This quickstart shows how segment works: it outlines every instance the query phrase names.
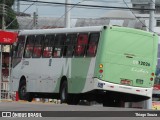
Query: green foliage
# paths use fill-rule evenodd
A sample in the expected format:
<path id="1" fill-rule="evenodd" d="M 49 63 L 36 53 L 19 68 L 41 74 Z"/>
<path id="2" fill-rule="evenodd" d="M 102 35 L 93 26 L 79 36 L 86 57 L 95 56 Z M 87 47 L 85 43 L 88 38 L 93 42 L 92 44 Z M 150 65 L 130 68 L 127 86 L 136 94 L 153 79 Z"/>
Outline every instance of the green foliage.
<path id="1" fill-rule="evenodd" d="M 9 7 L 11 7 L 14 3 L 15 0 L 4 0 L 6 5 Z M 3 0 L 0 0 L 0 4 L 4 3 L 3 2 Z"/>
<path id="2" fill-rule="evenodd" d="M 12 21 L 12 24 L 6 29 L 18 29 L 19 26 L 16 18 L 16 15 L 12 8 L 11 8 L 14 3 L 15 0 L 5 0 L 5 2 L 6 8 L 5 6 L 6 12 L 5 18 L 6 26 L 8 26 Z M 0 6 L 0 28 L 2 28 L 2 6 Z M 3 4 L 3 0 L 0 0 L 0 4 Z"/>

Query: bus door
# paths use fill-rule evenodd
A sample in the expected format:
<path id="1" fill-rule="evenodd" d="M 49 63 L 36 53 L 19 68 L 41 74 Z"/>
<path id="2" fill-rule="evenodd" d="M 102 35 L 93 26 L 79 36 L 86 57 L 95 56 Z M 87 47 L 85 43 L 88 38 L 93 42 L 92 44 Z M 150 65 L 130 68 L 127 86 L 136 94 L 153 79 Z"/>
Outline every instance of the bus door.
<path id="1" fill-rule="evenodd" d="M 11 75 L 15 75 L 13 76 L 11 76 L 13 80 L 13 83 L 15 83 L 14 85 L 18 87 L 12 87 L 13 89 L 16 88 L 18 88 L 19 83 L 18 83 L 20 79 L 22 71 L 21 70 L 23 66 L 22 67 L 22 62 L 21 62 L 23 58 L 24 47 L 25 41 L 25 36 L 19 36 L 18 39 L 17 45 L 16 45 L 14 49 L 13 47 L 13 53 L 12 68 Z M 16 90 L 18 89 L 14 89 Z"/>

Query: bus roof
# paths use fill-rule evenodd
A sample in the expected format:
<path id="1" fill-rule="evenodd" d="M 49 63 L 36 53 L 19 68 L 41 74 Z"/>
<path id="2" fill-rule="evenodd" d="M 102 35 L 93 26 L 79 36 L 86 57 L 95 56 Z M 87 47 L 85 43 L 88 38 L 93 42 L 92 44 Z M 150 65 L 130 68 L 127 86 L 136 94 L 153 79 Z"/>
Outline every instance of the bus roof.
<path id="1" fill-rule="evenodd" d="M 63 28 L 47 29 L 41 29 L 25 30 L 21 30 L 19 31 L 19 35 L 33 35 L 48 34 L 56 34 L 71 33 L 76 33 L 74 32 L 78 33 L 91 32 L 98 32 L 102 31 L 104 27 L 111 27 L 116 29 L 118 28 L 119 30 L 126 31 L 126 32 L 131 31 L 138 34 L 141 34 L 149 36 L 153 36 L 155 34 L 150 32 L 137 29 L 125 27 L 117 26 L 88 26 L 86 27 L 81 27 L 67 28 Z"/>
<path id="2" fill-rule="evenodd" d="M 19 35 L 29 35 L 42 34 L 46 34 L 57 33 L 55 34 L 62 33 L 67 33 L 82 32 L 94 32 L 101 31 L 103 27 L 104 26 L 91 26 L 87 27 L 82 27 L 68 28 L 63 28 L 49 29 L 42 29 L 28 30 L 21 30 L 19 33 Z"/>

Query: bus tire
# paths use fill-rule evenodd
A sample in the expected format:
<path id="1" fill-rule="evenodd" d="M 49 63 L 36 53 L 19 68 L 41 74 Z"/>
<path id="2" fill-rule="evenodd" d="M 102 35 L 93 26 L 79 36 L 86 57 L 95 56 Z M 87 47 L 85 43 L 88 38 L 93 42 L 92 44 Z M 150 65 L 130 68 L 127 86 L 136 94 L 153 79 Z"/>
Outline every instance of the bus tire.
<path id="1" fill-rule="evenodd" d="M 25 99 L 29 102 L 32 102 L 33 98 L 33 94 L 31 93 L 27 93 L 27 98 Z"/>
<path id="2" fill-rule="evenodd" d="M 70 105 L 77 105 L 79 103 L 79 99 L 78 95 L 73 95 L 68 93 L 68 86 L 67 81 L 63 81 L 62 86 L 61 84 L 60 95 L 61 103 L 66 103 Z"/>
<path id="3" fill-rule="evenodd" d="M 60 97 L 61 103 L 67 103 L 68 93 L 68 88 L 67 81 L 63 81 L 63 82 L 60 88 Z"/>
<path id="4" fill-rule="evenodd" d="M 25 100 L 25 96 L 26 86 L 26 82 L 24 80 L 20 82 L 18 91 L 19 99 L 21 100 Z"/>
<path id="5" fill-rule="evenodd" d="M 31 93 L 27 93 L 26 90 L 26 81 L 23 80 L 22 82 L 21 80 L 18 91 L 20 101 L 21 100 L 26 100 L 30 102 L 33 100 L 33 95 L 32 97 Z"/>

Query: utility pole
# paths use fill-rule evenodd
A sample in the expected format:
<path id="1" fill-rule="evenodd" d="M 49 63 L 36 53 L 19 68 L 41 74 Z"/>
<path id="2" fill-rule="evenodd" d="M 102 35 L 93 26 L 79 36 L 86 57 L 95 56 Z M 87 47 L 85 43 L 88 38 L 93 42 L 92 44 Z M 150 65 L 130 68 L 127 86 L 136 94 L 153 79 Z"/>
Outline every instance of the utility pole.
<path id="1" fill-rule="evenodd" d="M 71 0 L 65 0 L 66 6 L 65 4 L 65 26 L 66 28 L 70 28 L 70 5 L 66 5 L 72 3 L 71 2 Z"/>
<path id="2" fill-rule="evenodd" d="M 3 30 L 7 29 L 5 27 L 5 16 L 6 12 L 5 7 L 5 0 L 3 0 L 2 13 L 2 30 Z"/>
<path id="3" fill-rule="evenodd" d="M 35 11 L 33 14 L 33 26 L 36 30 L 37 29 L 38 19 L 38 15 Z"/>
<path id="4" fill-rule="evenodd" d="M 17 13 L 20 14 L 20 2 L 21 1 L 17 0 Z"/>
<path id="5" fill-rule="evenodd" d="M 155 23 L 154 25 L 155 21 L 155 0 L 150 0 L 150 9 L 154 9 L 150 11 L 149 25 L 149 30 L 150 32 L 154 32 L 154 27 Z M 152 95 L 151 98 L 148 100 L 147 100 L 145 104 L 144 104 L 146 109 L 152 109 Z"/>
<path id="6" fill-rule="evenodd" d="M 150 9 L 154 9 L 150 11 L 150 15 L 149 24 L 149 31 L 152 32 L 154 31 L 154 27 L 155 23 L 154 25 L 155 19 L 155 0 L 150 0 Z"/>

